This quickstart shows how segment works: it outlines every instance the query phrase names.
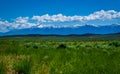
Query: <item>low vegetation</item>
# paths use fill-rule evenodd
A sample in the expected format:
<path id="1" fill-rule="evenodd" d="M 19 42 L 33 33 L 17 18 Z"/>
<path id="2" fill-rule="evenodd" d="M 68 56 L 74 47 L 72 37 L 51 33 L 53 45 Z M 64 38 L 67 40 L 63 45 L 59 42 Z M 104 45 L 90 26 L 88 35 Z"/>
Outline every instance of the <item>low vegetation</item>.
<path id="1" fill-rule="evenodd" d="M 73 40 L 50 40 L 26 38 L 20 38 L 16 39 L 10 38 L 2 38 L 4 39 L 0 39 L 0 74 L 120 74 L 120 41 L 118 40 L 112 41 L 114 40 L 109 41 L 105 40 L 95 40 L 91 41 Z"/>

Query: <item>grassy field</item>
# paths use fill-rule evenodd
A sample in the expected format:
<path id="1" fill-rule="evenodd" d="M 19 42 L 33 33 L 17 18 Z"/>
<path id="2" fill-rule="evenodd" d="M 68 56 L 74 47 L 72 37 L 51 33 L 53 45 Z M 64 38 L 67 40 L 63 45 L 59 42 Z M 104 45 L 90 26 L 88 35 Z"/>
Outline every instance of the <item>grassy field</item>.
<path id="1" fill-rule="evenodd" d="M 120 40 L 101 40 L 97 39 L 87 40 L 83 40 L 72 38 L 73 39 L 68 38 L 56 39 L 52 38 L 46 39 L 48 38 L 24 38 L 14 37 L 12 38 L 0 38 L 0 74 L 120 74 Z"/>

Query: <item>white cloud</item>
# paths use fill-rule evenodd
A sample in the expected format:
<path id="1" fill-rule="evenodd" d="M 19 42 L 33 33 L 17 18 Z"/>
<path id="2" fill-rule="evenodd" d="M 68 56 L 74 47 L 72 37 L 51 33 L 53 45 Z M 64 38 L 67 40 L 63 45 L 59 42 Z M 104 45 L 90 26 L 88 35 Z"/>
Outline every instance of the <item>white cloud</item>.
<path id="1" fill-rule="evenodd" d="M 13 29 L 20 29 L 27 28 L 36 27 L 40 28 L 49 27 L 59 28 L 64 27 L 76 27 L 81 26 L 86 24 L 84 23 L 91 21 L 100 20 L 100 21 L 102 20 L 104 22 L 103 20 L 109 20 L 120 19 L 120 12 L 114 11 L 116 10 L 110 10 L 106 11 L 104 10 L 100 10 L 102 11 L 98 11 L 91 14 L 87 16 L 80 16 L 76 15 L 72 16 L 66 16 L 62 14 L 52 15 L 47 14 L 40 16 L 33 16 L 32 18 L 28 17 L 18 17 L 12 22 L 6 21 L 2 21 L 4 20 L 0 19 L 0 32 L 6 32 Z M 94 23 L 90 24 L 96 26 L 98 26 Z M 66 22 L 70 22 L 68 23 L 66 25 Z M 78 23 L 73 23 L 76 22 Z M 118 23 L 117 21 L 116 23 Z"/>
<path id="2" fill-rule="evenodd" d="M 93 20 L 109 20 L 113 19 L 120 18 L 120 12 L 119 12 L 112 10 L 107 11 L 101 10 L 102 11 L 94 12 L 95 13 L 88 15 L 90 16 L 86 16 L 85 15 L 84 20 L 88 21 Z"/>
<path id="3" fill-rule="evenodd" d="M 10 23 L 7 21 L 0 21 L 0 32 L 5 32 L 9 31 L 8 28 L 10 27 Z"/>
<path id="4" fill-rule="evenodd" d="M 29 19 L 31 18 L 27 17 L 20 17 L 16 18 L 12 24 L 12 28 L 15 29 L 30 28 L 34 26 L 36 26 L 36 24 L 34 23 L 29 22 Z"/>
<path id="5" fill-rule="evenodd" d="M 95 12 L 94 13 L 87 16 L 76 16 L 78 15 L 72 16 L 65 16 L 61 14 L 53 15 L 51 16 L 47 14 L 42 16 L 33 16 L 32 18 L 33 20 L 37 20 L 39 22 L 60 22 L 73 21 L 81 21 L 79 22 L 85 21 L 98 20 L 108 20 L 120 18 L 120 12 L 119 12 L 112 10 L 106 11 L 103 10 Z"/>
<path id="6" fill-rule="evenodd" d="M 15 22 L 18 23 L 27 23 L 29 19 L 29 17 L 19 17 L 15 19 Z"/>
<path id="7" fill-rule="evenodd" d="M 61 14 L 53 15 L 51 16 L 47 14 L 46 15 L 40 16 L 33 16 L 32 19 L 35 20 L 39 21 L 40 22 L 63 22 L 71 20 L 70 19 L 70 18 Z"/>

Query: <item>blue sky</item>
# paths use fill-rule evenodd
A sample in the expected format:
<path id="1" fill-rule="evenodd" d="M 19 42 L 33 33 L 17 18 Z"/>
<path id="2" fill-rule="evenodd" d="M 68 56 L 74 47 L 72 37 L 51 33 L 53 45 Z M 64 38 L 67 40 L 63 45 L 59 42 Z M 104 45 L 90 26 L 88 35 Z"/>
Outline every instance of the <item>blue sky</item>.
<path id="1" fill-rule="evenodd" d="M 120 11 L 120 0 L 0 0 L 0 17 L 6 19 L 15 18 L 21 16 L 28 16 L 32 17 L 34 15 L 38 15 L 51 14 L 49 15 L 57 14 L 61 13 L 65 15 L 88 15 L 96 11 L 103 10 L 113 10 Z"/>
<path id="2" fill-rule="evenodd" d="M 60 27 L 62 26 L 66 27 L 67 26 L 72 26 L 76 25 L 80 26 L 85 24 L 100 25 L 104 25 L 117 24 L 115 23 L 120 24 L 120 0 L 0 0 L 0 32 L 6 32 L 10 30 L 15 29 L 29 28 L 35 26 L 39 27 L 40 28 L 50 26 Z M 66 25 L 61 25 L 64 24 Z M 89 16 L 90 15 L 92 16 Z M 50 19 L 51 18 L 53 19 Z"/>

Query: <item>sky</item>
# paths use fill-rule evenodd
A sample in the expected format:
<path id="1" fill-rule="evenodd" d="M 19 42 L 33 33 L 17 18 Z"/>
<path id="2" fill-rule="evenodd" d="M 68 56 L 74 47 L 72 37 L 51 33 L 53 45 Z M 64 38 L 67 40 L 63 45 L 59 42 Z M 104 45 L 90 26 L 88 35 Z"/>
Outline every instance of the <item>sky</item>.
<path id="1" fill-rule="evenodd" d="M 50 27 L 58 28 L 63 27 L 74 27 L 81 26 L 87 24 L 93 25 L 96 26 L 101 26 L 115 24 L 120 24 L 120 0 L 0 0 L 0 32 L 7 32 L 14 29 L 19 29 L 37 27 L 39 28 Z"/>

